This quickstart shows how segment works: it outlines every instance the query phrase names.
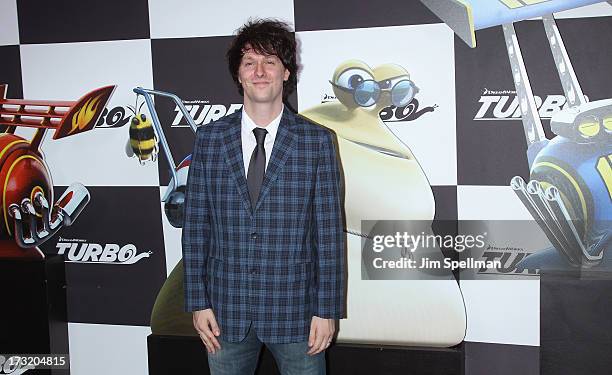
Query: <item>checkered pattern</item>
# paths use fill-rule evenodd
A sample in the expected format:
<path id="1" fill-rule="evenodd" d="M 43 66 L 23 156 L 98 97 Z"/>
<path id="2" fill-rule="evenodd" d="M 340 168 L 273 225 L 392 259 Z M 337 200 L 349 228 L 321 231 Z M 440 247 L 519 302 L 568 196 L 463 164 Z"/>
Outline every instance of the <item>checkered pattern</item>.
<path id="1" fill-rule="evenodd" d="M 97 243 L 134 244 L 139 252 L 151 251 L 150 256 L 133 265 L 68 264 L 67 270 L 71 343 L 79 343 L 97 327 L 113 327 L 132 338 L 137 330 L 139 340 L 129 341 L 119 336 L 107 345 L 134 356 L 131 366 L 122 363 L 123 373 L 146 374 L 145 341 L 140 339 L 149 323 L 149 313 L 162 282 L 181 258 L 180 230 L 170 226 L 158 202 L 169 180 L 165 154 L 160 154 L 158 162 L 142 165 L 124 155 L 131 112 L 126 108 L 136 101 L 131 89 L 138 86 L 173 92 L 183 98 L 199 124 L 207 124 L 242 102 L 230 77 L 223 56 L 234 31 L 250 17 L 278 17 L 294 24 L 300 47 L 301 73 L 297 92 L 289 100 L 298 111 L 308 110 L 333 94 L 329 82 L 336 67 L 347 59 L 359 59 L 373 67 L 392 62 L 405 68 L 419 88 L 418 106 L 409 117 L 393 116 L 386 126 L 414 153 L 433 189 L 437 218 L 512 219 L 529 217 L 507 185 L 514 175 L 528 176 L 524 138 L 520 120 L 494 117 L 506 113 L 513 94 L 490 94 L 509 98 L 496 109 L 497 100 L 484 115 L 487 120 L 475 119 L 486 98 L 483 90 L 514 90 L 500 27 L 477 31 L 478 48 L 470 49 L 418 1 L 365 1 L 283 0 L 251 1 L 229 0 L 218 2 L 191 0 L 176 2 L 157 0 L 86 2 L 75 0 L 44 2 L 5 0 L 0 2 L 0 82 L 9 84 L 7 98 L 75 100 L 89 90 L 109 84 L 118 85 L 97 128 L 88 133 L 56 141 L 46 138 L 42 147 L 56 188 L 56 198 L 71 182 L 80 181 L 92 192 L 92 201 L 72 227 L 64 229 L 46 244 L 45 251 L 55 252 L 59 237 Z M 466 340 L 538 346 L 538 282 L 526 281 L 491 289 L 474 282 L 463 284 L 468 320 Z M 585 94 L 592 100 L 612 97 L 612 76 L 605 73 L 603 62 L 612 60 L 612 6 L 605 3 L 561 13 L 557 22 Z M 515 25 L 534 92 L 542 100 L 562 93 L 540 22 L 526 20 Z M 170 102 L 157 99 L 156 106 L 176 162 L 192 152 L 195 136 Z M 107 373 L 99 348 L 78 359 L 78 370 L 88 374 Z M 500 324 L 500 316 L 514 316 L 518 325 Z M 31 136 L 29 129 L 18 129 L 18 135 Z"/>
<path id="2" fill-rule="evenodd" d="M 183 248 L 185 271 L 185 308 L 189 311 L 213 308 L 224 338 L 231 342 L 239 342 L 244 338 L 252 321 L 259 337 L 263 342 L 278 343 L 307 341 L 312 314 L 329 320 L 344 317 L 345 244 L 342 221 L 340 171 L 330 132 L 326 129 L 308 122 L 285 109 L 283 114 L 257 204 L 252 208 L 248 195 L 240 138 L 241 111 L 198 129 L 187 187 Z"/>

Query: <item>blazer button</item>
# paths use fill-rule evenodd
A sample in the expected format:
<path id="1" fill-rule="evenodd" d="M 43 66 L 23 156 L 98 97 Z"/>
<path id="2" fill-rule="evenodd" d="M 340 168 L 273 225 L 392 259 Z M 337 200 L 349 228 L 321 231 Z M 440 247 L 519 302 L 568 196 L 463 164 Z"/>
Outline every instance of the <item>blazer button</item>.
<path id="1" fill-rule="evenodd" d="M 252 233 L 251 234 L 251 239 L 255 239 L 257 238 L 257 234 L 258 233 L 254 232 Z"/>

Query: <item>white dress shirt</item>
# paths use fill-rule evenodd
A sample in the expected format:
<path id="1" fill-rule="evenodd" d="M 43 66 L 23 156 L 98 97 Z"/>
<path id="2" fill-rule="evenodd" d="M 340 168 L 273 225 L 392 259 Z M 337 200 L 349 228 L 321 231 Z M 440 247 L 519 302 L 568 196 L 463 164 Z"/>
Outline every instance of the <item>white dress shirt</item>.
<path id="1" fill-rule="evenodd" d="M 257 143 L 253 130 L 254 128 L 259 127 L 268 130 L 264 142 L 264 147 L 266 155 L 265 162 L 265 169 L 266 171 L 271 156 L 274 142 L 283 112 L 284 105 L 279 115 L 266 126 L 264 127 L 257 126 L 251 118 L 247 114 L 243 107 L 242 111 L 241 130 L 241 136 L 244 165 L 245 177 L 248 175 L 248 169 L 251 157 Z"/>

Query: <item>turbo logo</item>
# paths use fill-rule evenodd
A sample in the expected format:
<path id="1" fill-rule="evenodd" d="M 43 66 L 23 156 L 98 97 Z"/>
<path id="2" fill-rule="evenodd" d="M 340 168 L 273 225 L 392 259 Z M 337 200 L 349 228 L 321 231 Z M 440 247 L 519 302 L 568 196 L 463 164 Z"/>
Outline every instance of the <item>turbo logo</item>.
<path id="1" fill-rule="evenodd" d="M 135 245 L 131 244 L 120 245 L 111 243 L 103 245 L 95 243 L 88 243 L 83 240 L 72 239 L 68 241 L 64 239 L 60 239 L 56 246 L 59 255 L 65 255 L 66 262 L 79 263 L 116 264 L 123 264 L 125 265 L 134 264 L 144 258 L 148 258 L 152 253 L 151 251 L 139 253 Z"/>
<path id="2" fill-rule="evenodd" d="M 109 112 L 108 108 L 105 108 L 96 125 L 96 128 L 117 128 L 121 127 L 125 125 L 129 122 L 131 117 L 124 107 L 119 106 L 112 108 Z"/>
<path id="3" fill-rule="evenodd" d="M 200 104 L 208 102 L 200 101 L 184 101 L 187 109 L 197 125 L 207 124 L 222 117 L 233 113 L 242 108 L 242 104 L 232 104 L 228 107 L 221 104 Z M 129 110 L 122 106 L 118 106 L 109 110 L 105 108 L 95 127 L 98 128 L 117 128 L 127 125 L 131 117 Z M 186 122 L 181 123 L 183 116 L 177 105 L 174 109 L 176 113 L 171 126 L 174 127 L 189 127 Z"/>
<path id="4" fill-rule="evenodd" d="M 396 122 L 413 121 L 425 114 L 434 111 L 438 106 L 437 104 L 419 109 L 419 102 L 417 98 L 413 98 L 407 105 L 398 107 L 394 105 L 391 105 L 383 108 L 379 114 L 380 119 L 385 122 Z M 336 96 L 330 94 L 324 93 L 321 98 L 321 104 L 336 101 L 338 100 Z"/>
<path id="5" fill-rule="evenodd" d="M 535 276 L 539 276 L 539 269 L 518 269 L 517 264 L 532 253 L 517 251 L 521 249 L 512 249 L 504 251 L 503 249 L 489 246 L 482 256 L 482 259 L 486 261 L 497 261 L 501 263 L 501 265 L 495 269 L 489 269 L 485 267 L 480 268 L 477 272 L 479 274 L 513 275 Z"/>
<path id="6" fill-rule="evenodd" d="M 393 105 L 383 108 L 379 115 L 381 119 L 385 122 L 396 122 L 413 121 L 417 119 L 426 113 L 432 112 L 439 106 L 436 104 L 432 106 L 425 107 L 419 110 L 419 103 L 417 98 L 414 98 L 407 106 L 397 107 Z"/>
<path id="7" fill-rule="evenodd" d="M 490 90 L 485 88 L 479 100 L 480 106 L 473 120 L 521 120 L 521 113 L 518 104 L 518 99 L 514 90 Z M 567 107 L 567 101 L 564 95 L 548 95 L 543 99 L 539 96 L 534 96 L 535 103 L 541 119 L 549 119 L 557 112 Z M 588 101 L 586 94 L 585 97 Z"/>
<path id="8" fill-rule="evenodd" d="M 234 113 L 242 108 L 242 104 L 231 104 L 227 106 L 223 104 L 211 104 L 207 101 L 195 100 L 197 101 L 184 101 L 185 106 L 190 115 L 194 120 L 195 124 L 199 126 L 205 124 L 215 121 L 227 115 Z M 172 122 L 171 127 L 187 127 L 189 126 L 183 117 L 184 117 L 178 106 L 175 106 L 174 110 L 176 113 L 175 117 Z"/>

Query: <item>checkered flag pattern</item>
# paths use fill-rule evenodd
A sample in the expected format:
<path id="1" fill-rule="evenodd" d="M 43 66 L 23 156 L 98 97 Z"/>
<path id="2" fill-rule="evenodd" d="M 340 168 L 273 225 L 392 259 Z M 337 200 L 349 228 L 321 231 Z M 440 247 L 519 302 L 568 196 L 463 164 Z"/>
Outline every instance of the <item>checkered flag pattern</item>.
<path id="1" fill-rule="evenodd" d="M 326 102 L 338 100 L 330 84 L 335 70 L 349 60 L 360 60 L 372 69 L 388 63 L 402 67 L 420 90 L 409 107 L 386 106 L 379 115 L 390 131 L 409 148 L 420 165 L 434 194 L 436 219 L 529 219 L 529 214 L 508 186 L 513 176 L 529 177 L 525 138 L 516 106 L 513 82 L 500 26 L 477 31 L 478 48 L 469 48 L 448 26 L 418 1 L 332 1 L 314 0 L 222 1 L 107 0 L 103 2 L 68 0 L 49 2 L 6 0 L 0 2 L 0 84 L 8 83 L 7 99 L 75 100 L 91 90 L 111 84 L 117 87 L 95 129 L 77 136 L 55 140 L 48 135 L 41 146 L 58 196 L 74 181 L 86 185 L 92 200 L 72 227 L 65 228 L 41 247 L 46 254 L 64 254 L 67 262 L 68 310 L 72 374 L 106 374 L 105 363 L 131 374 L 147 374 L 146 345 L 153 305 L 164 280 L 181 258 L 180 230 L 170 225 L 161 202 L 170 178 L 166 153 L 160 152 L 158 161 L 142 163 L 126 154 L 131 113 L 129 106 L 140 105 L 132 89 L 138 86 L 175 93 L 181 98 L 198 126 L 241 109 L 242 100 L 229 74 L 224 56 L 234 31 L 250 17 L 275 17 L 294 25 L 300 53 L 299 89 L 288 100 L 300 113 Z M 466 341 L 539 346 L 539 281 L 523 280 L 512 283 L 461 281 L 467 316 Z M 557 14 L 558 24 L 585 94 L 592 100 L 612 98 L 612 75 L 607 73 L 612 56 L 612 5 L 602 3 Z M 549 117 L 566 103 L 540 21 L 528 20 L 515 24 L 543 124 L 550 136 Z M 156 97 L 156 107 L 176 164 L 191 153 L 195 135 L 174 103 Z M 33 130 L 18 128 L 16 134 L 29 138 Z M 514 318 L 500 326 L 499 314 Z M 383 200 L 386 186 L 381 182 L 380 193 Z"/>

